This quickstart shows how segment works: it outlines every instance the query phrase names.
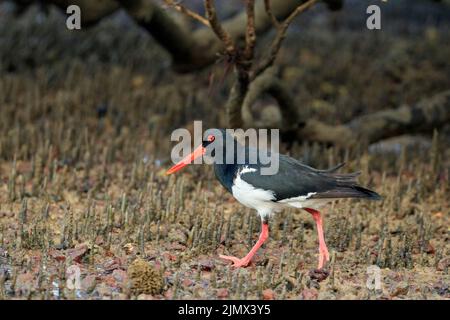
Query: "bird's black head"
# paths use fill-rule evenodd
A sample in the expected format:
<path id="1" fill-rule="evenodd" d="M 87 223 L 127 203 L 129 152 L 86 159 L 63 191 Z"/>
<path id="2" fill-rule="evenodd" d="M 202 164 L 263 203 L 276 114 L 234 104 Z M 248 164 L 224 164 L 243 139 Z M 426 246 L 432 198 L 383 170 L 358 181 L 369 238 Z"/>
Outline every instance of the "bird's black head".
<path id="1" fill-rule="evenodd" d="M 215 159 L 216 156 L 220 156 L 224 154 L 227 143 L 234 143 L 234 138 L 223 129 L 208 129 L 204 134 L 204 138 L 202 142 L 202 146 L 205 151 L 204 153 L 207 157 Z M 216 152 L 219 151 L 221 152 Z"/>
<path id="2" fill-rule="evenodd" d="M 226 145 L 227 141 L 227 139 L 231 139 L 227 142 L 233 142 L 234 140 L 233 136 L 232 136 L 228 133 L 227 133 L 225 129 L 210 129 L 206 130 L 203 137 L 202 145 L 204 148 L 208 148 L 208 146 L 214 145 L 215 147 L 222 146 Z"/>
<path id="3" fill-rule="evenodd" d="M 203 148 L 207 148 L 212 143 L 216 140 L 216 135 L 210 134 L 206 137 L 207 138 L 203 140 L 202 143 Z"/>

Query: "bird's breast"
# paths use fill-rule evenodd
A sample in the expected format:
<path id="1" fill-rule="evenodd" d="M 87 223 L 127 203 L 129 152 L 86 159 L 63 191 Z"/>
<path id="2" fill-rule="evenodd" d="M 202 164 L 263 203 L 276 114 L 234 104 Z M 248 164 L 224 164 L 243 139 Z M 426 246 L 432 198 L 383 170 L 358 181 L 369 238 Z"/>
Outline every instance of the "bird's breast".
<path id="1" fill-rule="evenodd" d="M 242 179 L 241 175 L 251 171 L 246 171 L 245 168 L 242 171 L 238 172 L 233 182 L 232 188 L 232 193 L 235 199 L 245 206 L 255 209 L 259 211 L 263 211 L 272 210 L 275 203 L 273 201 L 275 197 L 273 192 L 269 190 L 265 190 L 257 188 Z"/>

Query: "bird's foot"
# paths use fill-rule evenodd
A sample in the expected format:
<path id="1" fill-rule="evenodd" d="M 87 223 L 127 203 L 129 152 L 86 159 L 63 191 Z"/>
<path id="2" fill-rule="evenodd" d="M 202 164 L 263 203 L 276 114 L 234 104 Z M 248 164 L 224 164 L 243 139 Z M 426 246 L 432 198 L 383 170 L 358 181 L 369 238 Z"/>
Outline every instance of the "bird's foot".
<path id="1" fill-rule="evenodd" d="M 324 280 L 329 276 L 329 272 L 324 266 L 330 259 L 329 253 L 327 247 L 322 245 L 319 249 L 319 259 L 318 268 L 313 270 L 311 270 L 310 275 L 311 278 L 316 280 L 320 282 Z"/>
<path id="2" fill-rule="evenodd" d="M 236 268 L 245 267 L 246 267 L 250 264 L 251 260 L 249 259 L 243 258 L 241 259 L 233 256 L 219 255 L 219 258 L 230 261 L 234 264 L 232 266 Z"/>
<path id="3" fill-rule="evenodd" d="M 323 269 L 316 269 L 310 270 L 309 274 L 310 278 L 317 281 L 318 282 L 320 282 L 324 280 L 329 276 L 330 272 L 328 270 L 321 268 Z"/>

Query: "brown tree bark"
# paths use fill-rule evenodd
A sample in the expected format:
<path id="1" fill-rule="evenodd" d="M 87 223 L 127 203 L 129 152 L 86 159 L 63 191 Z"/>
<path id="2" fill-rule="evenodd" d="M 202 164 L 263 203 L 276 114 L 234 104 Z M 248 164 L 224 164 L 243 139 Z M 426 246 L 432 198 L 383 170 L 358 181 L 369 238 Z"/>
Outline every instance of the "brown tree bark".
<path id="1" fill-rule="evenodd" d="M 174 70 L 178 72 L 191 72 L 209 66 L 217 60 L 217 53 L 224 50 L 224 43 L 215 36 L 212 28 L 200 28 L 196 30 L 186 30 L 175 22 L 165 9 L 153 0 L 60 0 L 48 0 L 45 2 L 53 4 L 65 11 L 67 7 L 72 4 L 80 6 L 82 14 L 82 26 L 89 26 L 99 21 L 104 17 L 122 8 L 141 26 L 152 35 L 155 39 L 172 57 Z M 246 33 L 247 14 L 244 10 L 233 17 L 222 23 L 223 29 L 227 31 L 234 43 L 244 41 Z M 263 34 L 271 29 L 272 21 L 265 9 L 264 1 L 256 1 L 254 11 L 256 36 Z M 279 20 L 285 19 L 291 12 L 307 0 L 271 0 L 272 14 Z M 330 9 L 335 10 L 340 9 L 343 0 L 324 0 Z M 32 0 L 16 0 L 21 1 L 33 2 Z"/>
<path id="2" fill-rule="evenodd" d="M 217 61 L 217 53 L 226 49 L 222 40 L 218 39 L 211 28 L 200 28 L 196 30 L 185 30 L 172 19 L 166 10 L 152 0 L 98 0 L 94 1 L 86 0 L 48 0 L 48 2 L 56 5 L 64 10 L 71 4 L 80 6 L 82 13 L 82 23 L 90 25 L 120 8 L 124 8 L 136 22 L 153 36 L 158 43 L 172 56 L 174 69 L 179 72 L 189 72 L 206 67 Z M 247 14 L 245 10 L 222 23 L 223 29 L 227 31 L 235 43 L 244 41 L 246 32 Z M 255 21 L 254 21 L 256 36 L 263 34 L 272 28 L 271 18 L 266 13 L 263 1 L 258 1 L 255 6 Z M 275 17 L 281 20 L 285 18 L 296 8 L 307 0 L 280 0 L 272 2 L 272 11 Z M 331 2 L 341 0 L 327 0 Z"/>
<path id="3" fill-rule="evenodd" d="M 386 138 L 407 133 L 424 132 L 424 131 L 431 132 L 435 129 L 450 123 L 450 89 L 423 100 L 412 106 L 402 106 L 396 109 L 385 110 L 355 118 L 347 124 L 335 126 L 326 124 L 317 120 L 308 120 L 303 128 L 298 131 L 299 138 L 303 139 L 345 146 L 351 145 L 361 139 L 369 143 L 372 143 Z"/>
<path id="4" fill-rule="evenodd" d="M 295 130 L 298 125 L 300 117 L 297 106 L 295 106 L 294 101 L 286 88 L 278 77 L 276 68 L 273 67 L 268 69 L 261 75 L 252 82 L 246 95 L 241 104 L 242 108 L 235 108 L 236 112 L 242 112 L 243 125 L 246 127 L 250 127 L 254 125 L 254 121 L 251 109 L 252 105 L 264 94 L 268 94 L 275 99 L 280 107 L 280 109 L 283 119 L 283 130 L 288 131 Z"/>

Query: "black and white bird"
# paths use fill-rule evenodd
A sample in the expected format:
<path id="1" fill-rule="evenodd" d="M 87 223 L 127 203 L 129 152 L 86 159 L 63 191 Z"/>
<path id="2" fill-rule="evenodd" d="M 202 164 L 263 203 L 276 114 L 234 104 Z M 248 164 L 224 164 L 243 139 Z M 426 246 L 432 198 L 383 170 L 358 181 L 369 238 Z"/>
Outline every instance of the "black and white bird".
<path id="1" fill-rule="evenodd" d="M 249 265 L 252 258 L 268 237 L 269 231 L 268 222 L 272 214 L 289 207 L 304 209 L 311 214 L 316 224 L 319 242 L 319 256 L 318 269 L 322 269 L 324 265 L 329 259 L 329 254 L 324 237 L 322 217 L 319 209 L 331 201 L 342 198 L 360 198 L 372 200 L 381 200 L 380 194 L 357 185 L 356 179 L 359 173 L 341 174 L 335 172 L 344 165 L 342 164 L 328 170 L 319 170 L 303 164 L 289 156 L 277 154 L 279 163 L 277 173 L 270 175 L 261 175 L 261 169 L 265 167 L 260 160 L 250 162 L 250 153 L 255 151 L 258 155 L 258 149 L 241 145 L 223 129 L 218 129 L 215 134 L 211 134 L 188 156 L 168 170 L 167 174 L 174 173 L 203 155 L 210 154 L 214 159 L 214 169 L 216 177 L 225 188 L 243 205 L 256 210 L 260 216 L 262 221 L 261 231 L 258 241 L 246 256 L 242 258 L 220 255 L 221 258 L 231 261 L 235 267 L 244 267 Z M 222 148 L 222 155 L 226 155 L 227 147 L 226 139 L 233 139 L 234 149 L 234 161 L 219 161 L 215 158 L 221 153 L 210 149 Z M 244 163 L 238 164 L 237 155 L 242 152 L 246 155 Z M 219 145 L 212 143 L 220 139 Z"/>

